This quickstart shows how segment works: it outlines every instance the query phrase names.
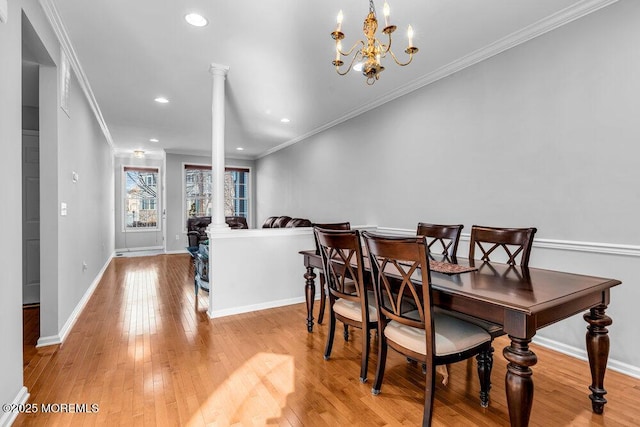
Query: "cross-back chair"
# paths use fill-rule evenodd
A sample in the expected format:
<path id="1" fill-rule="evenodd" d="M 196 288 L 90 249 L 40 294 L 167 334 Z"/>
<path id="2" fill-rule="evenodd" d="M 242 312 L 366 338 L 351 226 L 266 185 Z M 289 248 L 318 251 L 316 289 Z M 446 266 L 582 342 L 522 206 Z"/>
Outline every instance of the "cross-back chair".
<path id="1" fill-rule="evenodd" d="M 523 267 L 528 266 L 534 236 L 537 230 L 536 228 L 503 228 L 472 225 L 471 236 L 469 251 L 469 260 L 475 259 L 476 251 L 476 246 L 480 251 L 480 260 L 487 262 L 490 261 L 490 256 L 499 248 L 503 249 L 508 258 L 506 263 L 510 265 L 519 265 Z M 520 262 L 516 261 L 518 256 L 520 256 Z"/>
<path id="2" fill-rule="evenodd" d="M 460 239 L 461 232 L 464 226 L 463 224 L 451 225 L 434 224 L 418 222 L 416 234 L 419 236 L 427 236 L 427 246 L 430 252 L 444 255 L 449 259 L 455 261 L 456 257 L 458 244 Z"/>
<path id="3" fill-rule="evenodd" d="M 319 275 L 320 291 L 320 304 L 318 318 L 318 324 L 322 324 L 324 316 L 326 301 L 325 280 L 324 273 L 321 271 Z M 313 227 L 330 230 L 351 230 L 350 222 L 337 222 L 335 223 L 317 223 L 313 224 Z M 318 243 L 317 238 L 315 238 L 316 250 L 316 254 L 320 255 L 320 251 Z M 348 333 L 348 329 L 349 328 L 345 327 L 345 333 Z"/>
<path id="4" fill-rule="evenodd" d="M 431 424 L 435 385 L 435 366 L 461 361 L 476 355 L 481 388 L 479 401 L 483 407 L 488 406 L 492 362 L 491 357 L 491 336 L 481 328 L 463 320 L 433 310 L 431 295 L 432 294 L 427 246 L 424 237 L 390 237 L 364 232 L 363 236 L 370 260 L 378 317 L 378 362 L 372 394 L 379 394 L 384 374 L 388 346 L 409 358 L 426 363 L 425 401 L 423 419 L 423 427 Z M 411 304 L 404 304 L 408 298 Z"/>
<path id="5" fill-rule="evenodd" d="M 331 230 L 316 228 L 315 233 L 323 263 L 323 267 L 329 298 L 329 328 L 324 356 L 327 361 L 331 354 L 334 340 L 336 319 L 346 325 L 362 329 L 362 353 L 360 379 L 363 383 L 367 381 L 368 360 L 370 344 L 370 330 L 376 330 L 378 318 L 373 296 L 367 291 L 364 280 L 365 269 L 363 263 L 362 248 L 359 231 L 355 230 Z M 344 334 L 345 341 L 348 340 L 348 333 Z"/>

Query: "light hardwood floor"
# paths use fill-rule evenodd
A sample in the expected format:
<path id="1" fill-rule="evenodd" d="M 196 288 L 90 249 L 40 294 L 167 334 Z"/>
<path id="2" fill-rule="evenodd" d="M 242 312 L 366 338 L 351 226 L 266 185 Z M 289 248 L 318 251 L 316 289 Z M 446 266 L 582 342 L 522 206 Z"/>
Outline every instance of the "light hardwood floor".
<path id="1" fill-rule="evenodd" d="M 368 384 L 359 383 L 361 331 L 353 331 L 349 343 L 337 332 L 331 360 L 323 361 L 327 325 L 316 325 L 313 333 L 307 333 L 303 304 L 216 319 L 207 318 L 208 296 L 202 290 L 196 304 L 194 295 L 192 266 L 188 255 L 162 255 L 136 258 L 115 258 L 64 344 L 35 350 L 33 326 L 25 328 L 25 384 L 31 394 L 29 404 L 98 404 L 98 413 L 54 413 L 21 414 L 14 425 L 93 425 L 332 426 L 415 426 L 421 423 L 424 382 L 421 370 L 390 349 L 386 375 L 380 396 L 372 396 L 370 390 L 377 359 L 377 340 L 373 339 Z M 603 416 L 593 414 L 588 396 L 589 372 L 587 363 L 532 345 L 540 360 L 534 368 L 535 393 L 531 422 L 532 426 L 634 426 L 640 423 L 640 381 L 609 370 L 605 379 L 608 403 Z M 508 342 L 502 337 L 496 341 L 490 408 L 484 409 L 479 406 L 479 388 L 474 361 L 451 365 L 449 385 L 437 384 L 433 426 L 499 426 L 509 425 L 504 387 L 505 361 L 500 351 Z M 31 319 L 36 313 L 25 310 L 25 319 Z M 38 322 L 24 320 L 28 326 Z M 301 296 L 303 283 L 301 262 Z"/>

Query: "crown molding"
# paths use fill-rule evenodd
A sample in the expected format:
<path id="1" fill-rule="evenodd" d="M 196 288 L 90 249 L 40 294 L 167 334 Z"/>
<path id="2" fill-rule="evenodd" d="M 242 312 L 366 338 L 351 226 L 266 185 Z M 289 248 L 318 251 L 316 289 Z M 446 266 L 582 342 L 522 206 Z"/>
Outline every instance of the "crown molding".
<path id="1" fill-rule="evenodd" d="M 78 57 L 74 49 L 65 27 L 53 1 L 54 0 L 40 0 L 40 4 L 59 42 L 61 47 L 74 71 L 78 81 L 99 125 L 106 139 L 112 150 L 115 148 L 110 132 L 102 114 L 89 82 L 84 72 Z"/>
<path id="2" fill-rule="evenodd" d="M 389 92 L 373 101 L 358 108 L 331 122 L 317 128 L 305 134 L 290 140 L 268 150 L 256 156 L 256 160 L 267 156 L 353 118 L 393 100 L 467 68 L 551 31 L 617 2 L 619 0 L 583 0 L 573 5 L 547 17 L 454 61 L 432 72 L 408 83 L 393 91 Z"/>

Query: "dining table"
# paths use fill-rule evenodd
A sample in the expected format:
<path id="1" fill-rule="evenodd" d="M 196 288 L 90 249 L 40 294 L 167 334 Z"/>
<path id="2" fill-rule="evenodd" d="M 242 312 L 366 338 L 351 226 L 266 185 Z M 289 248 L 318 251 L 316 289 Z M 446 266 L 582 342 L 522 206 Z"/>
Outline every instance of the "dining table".
<path id="1" fill-rule="evenodd" d="M 579 274 L 458 258 L 451 260 L 431 259 L 431 275 L 432 297 L 434 305 L 498 325 L 509 336 L 510 344 L 502 350 L 507 363 L 505 386 L 511 426 L 528 426 L 533 402 L 534 385 L 531 368 L 537 363 L 537 356 L 529 346 L 537 330 L 580 313 L 587 323 L 586 346 L 591 374 L 590 397 L 593 413 L 602 414 L 606 403 L 604 381 L 610 345 L 607 327 L 612 324 L 612 320 L 605 312 L 610 302 L 610 289 L 622 283 L 618 280 Z M 315 250 L 300 251 L 306 270 L 304 274 L 307 316 L 306 321 L 308 333 L 313 331 L 313 308 L 315 296 L 315 269 L 322 270 L 322 260 Z"/>

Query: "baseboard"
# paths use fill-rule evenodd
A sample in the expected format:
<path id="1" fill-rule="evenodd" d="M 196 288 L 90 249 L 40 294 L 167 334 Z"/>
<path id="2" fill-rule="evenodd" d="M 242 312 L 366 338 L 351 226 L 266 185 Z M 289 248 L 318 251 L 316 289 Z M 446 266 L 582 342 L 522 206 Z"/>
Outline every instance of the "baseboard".
<path id="1" fill-rule="evenodd" d="M 536 336 L 533 339 L 533 343 L 584 361 L 588 361 L 588 356 L 586 350 L 564 344 L 557 341 L 542 337 Z M 640 379 L 640 367 L 633 366 L 614 359 L 609 359 L 607 363 L 607 369 L 621 373 L 634 378 Z"/>
<path id="2" fill-rule="evenodd" d="M 174 254 L 188 254 L 189 252 L 185 249 L 180 249 L 182 250 L 177 250 L 165 251 L 165 254 L 169 254 L 167 255 Z"/>
<path id="3" fill-rule="evenodd" d="M 40 337 L 36 345 L 37 348 L 52 345 L 62 344 L 75 324 L 78 318 L 100 282 L 113 257 L 109 257 L 103 266 L 71 314 L 57 335 L 44 337 Z"/>
<path id="4" fill-rule="evenodd" d="M 210 318 L 216 318 L 229 316 L 267 309 L 291 305 L 301 303 L 306 301 L 305 297 L 298 297 L 296 298 L 286 299 L 284 300 L 270 301 L 258 304 L 237 307 L 221 310 L 207 311 Z"/>
<path id="5" fill-rule="evenodd" d="M 17 417 L 20 411 L 5 412 L 3 411 L 0 417 L 0 427 L 7 427 L 11 426 Z M 26 404 L 30 395 L 27 388 L 22 386 L 18 393 L 10 405 L 22 405 Z"/>
<path id="6" fill-rule="evenodd" d="M 137 252 L 144 251 L 160 250 L 162 250 L 165 248 L 162 246 L 150 246 L 148 247 L 143 247 L 127 248 L 123 248 L 115 249 L 115 252 L 118 253 Z"/>

